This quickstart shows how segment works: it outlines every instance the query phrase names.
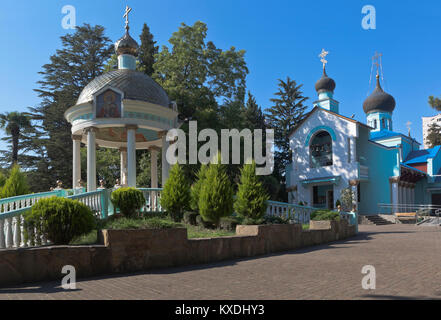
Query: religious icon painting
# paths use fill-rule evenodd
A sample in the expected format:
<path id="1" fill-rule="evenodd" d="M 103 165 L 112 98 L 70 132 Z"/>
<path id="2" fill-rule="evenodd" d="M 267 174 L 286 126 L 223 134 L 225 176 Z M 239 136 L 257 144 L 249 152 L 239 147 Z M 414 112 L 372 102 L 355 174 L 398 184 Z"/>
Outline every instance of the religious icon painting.
<path id="1" fill-rule="evenodd" d="M 122 98 L 121 94 L 114 91 L 110 89 L 108 89 L 96 97 L 96 118 L 121 118 L 122 104 Z"/>

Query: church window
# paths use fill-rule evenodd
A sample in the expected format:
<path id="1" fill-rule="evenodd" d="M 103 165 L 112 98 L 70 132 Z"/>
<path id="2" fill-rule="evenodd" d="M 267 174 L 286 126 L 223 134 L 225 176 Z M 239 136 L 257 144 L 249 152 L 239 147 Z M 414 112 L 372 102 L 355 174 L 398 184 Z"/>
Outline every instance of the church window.
<path id="1" fill-rule="evenodd" d="M 332 143 L 332 139 L 329 133 L 325 131 L 322 131 L 315 135 L 311 142 L 310 147 L 311 163 L 311 167 L 315 168 L 328 166 L 332 166 L 333 164 Z"/>

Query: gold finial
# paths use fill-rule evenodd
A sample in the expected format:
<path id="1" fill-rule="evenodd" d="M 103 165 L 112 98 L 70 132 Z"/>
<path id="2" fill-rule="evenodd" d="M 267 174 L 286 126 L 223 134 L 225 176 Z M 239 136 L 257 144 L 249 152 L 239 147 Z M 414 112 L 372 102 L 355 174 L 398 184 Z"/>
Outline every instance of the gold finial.
<path id="1" fill-rule="evenodd" d="M 323 69 L 325 69 L 325 67 L 328 62 L 326 59 L 326 56 L 330 53 L 327 51 L 324 50 L 326 49 L 322 49 L 322 51 L 319 55 L 319 57 L 322 59 L 320 60 L 323 64 Z"/>
<path id="2" fill-rule="evenodd" d="M 125 28 L 127 32 L 129 29 L 129 14 L 132 10 L 132 8 L 130 8 L 130 7 L 126 5 L 125 14 L 124 12 L 123 18 L 125 18 Z"/>

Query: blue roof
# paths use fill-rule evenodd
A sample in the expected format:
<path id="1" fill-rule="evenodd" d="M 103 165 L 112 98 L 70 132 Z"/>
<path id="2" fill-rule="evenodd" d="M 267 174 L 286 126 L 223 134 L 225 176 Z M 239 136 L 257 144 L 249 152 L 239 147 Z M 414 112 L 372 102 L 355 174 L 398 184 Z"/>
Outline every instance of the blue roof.
<path id="1" fill-rule="evenodd" d="M 370 134 L 370 139 L 372 140 L 376 140 L 389 138 L 397 136 L 404 136 L 400 133 L 395 132 L 388 130 L 382 130 L 378 131 L 371 131 Z"/>
<path id="2" fill-rule="evenodd" d="M 434 158 L 440 150 L 441 146 L 436 146 L 436 147 L 429 149 L 419 150 L 410 152 L 404 162 L 405 164 L 426 163 L 428 159 Z"/>

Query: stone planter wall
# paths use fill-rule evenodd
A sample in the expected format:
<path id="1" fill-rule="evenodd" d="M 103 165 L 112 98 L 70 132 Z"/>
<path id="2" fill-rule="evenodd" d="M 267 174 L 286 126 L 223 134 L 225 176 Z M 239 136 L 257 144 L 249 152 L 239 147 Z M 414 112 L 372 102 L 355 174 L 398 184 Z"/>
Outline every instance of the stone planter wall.
<path id="1" fill-rule="evenodd" d="M 128 272 L 206 263 L 238 258 L 255 256 L 284 251 L 336 241 L 355 235 L 355 226 L 348 226 L 347 221 L 342 221 L 328 224 L 320 222 L 311 223 L 311 230 L 303 231 L 301 225 L 236 226 L 236 236 L 207 239 L 187 239 L 187 231 L 183 228 L 157 230 L 153 229 L 135 230 L 103 230 L 101 236 L 102 245 L 86 246 L 59 246 L 0 250 L 0 285 L 51 280 L 62 280 L 61 268 L 65 265 L 71 265 L 75 266 L 78 278 L 99 275 Z"/>

